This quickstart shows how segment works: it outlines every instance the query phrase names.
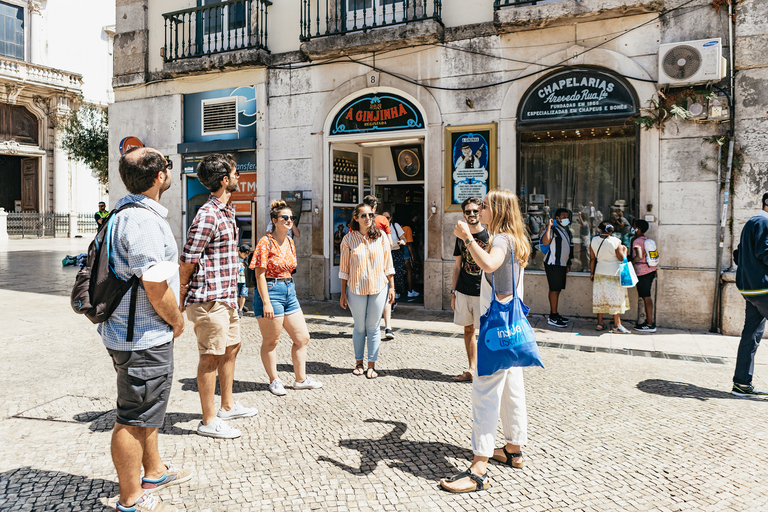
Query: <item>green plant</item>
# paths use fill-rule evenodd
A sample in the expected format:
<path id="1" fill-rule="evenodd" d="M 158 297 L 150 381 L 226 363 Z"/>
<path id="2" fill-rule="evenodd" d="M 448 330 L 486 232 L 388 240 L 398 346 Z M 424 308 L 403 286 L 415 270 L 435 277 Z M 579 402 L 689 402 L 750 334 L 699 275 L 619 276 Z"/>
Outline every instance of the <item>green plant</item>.
<path id="1" fill-rule="evenodd" d="M 84 163 L 97 172 L 100 183 L 106 185 L 108 181 L 108 114 L 106 108 L 90 104 L 82 104 L 79 109 L 73 111 L 65 122 L 62 128 L 64 132 L 63 147 L 71 157 Z"/>
<path id="2" fill-rule="evenodd" d="M 648 130 L 656 128 L 663 132 L 665 123 L 673 116 L 682 119 L 687 119 L 693 115 L 688 109 L 688 102 L 703 102 L 717 96 L 709 90 L 697 90 L 690 88 L 686 88 L 670 94 L 660 90 L 656 92 L 658 99 L 652 98 L 647 102 L 648 106 L 641 108 L 641 113 L 634 118 L 634 122 L 642 128 Z"/>
<path id="3" fill-rule="evenodd" d="M 716 173 L 718 164 L 724 170 L 726 169 L 728 156 L 728 148 L 731 138 L 728 134 L 722 134 L 703 138 L 703 143 L 720 146 L 723 150 L 719 152 L 720 158 L 708 156 L 700 161 L 700 167 L 704 170 Z M 744 162 L 744 157 L 739 144 L 735 141 L 732 159 L 732 179 L 730 183 L 729 192 L 734 194 L 735 183 L 742 170 Z M 721 181 L 720 186 L 721 190 L 725 187 L 725 183 Z M 714 163 L 714 168 L 709 167 L 710 162 Z"/>

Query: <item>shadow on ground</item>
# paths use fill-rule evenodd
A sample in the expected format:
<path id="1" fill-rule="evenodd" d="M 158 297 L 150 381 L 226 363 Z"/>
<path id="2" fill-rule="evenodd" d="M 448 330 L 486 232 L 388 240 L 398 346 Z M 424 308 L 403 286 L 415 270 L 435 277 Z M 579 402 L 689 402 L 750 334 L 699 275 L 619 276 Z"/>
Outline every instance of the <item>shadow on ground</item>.
<path id="1" fill-rule="evenodd" d="M 177 413 L 169 412 L 165 414 L 163 426 L 158 433 L 168 435 L 187 435 L 196 434 L 196 430 L 187 429 L 176 426 L 177 423 L 185 423 L 190 421 L 202 419 L 202 413 Z M 84 423 L 91 422 L 88 428 L 92 431 L 97 432 L 104 432 L 112 430 L 115 423 L 116 412 L 114 409 L 105 413 L 101 412 L 97 418 L 92 420 L 94 412 L 86 412 L 75 415 L 73 419 Z"/>
<path id="2" fill-rule="evenodd" d="M 402 438 L 408 428 L 404 422 L 374 419 L 366 419 L 364 423 L 380 423 L 394 426 L 391 431 L 378 439 L 348 439 L 339 441 L 339 447 L 360 451 L 360 468 L 353 467 L 325 456 L 319 456 L 318 461 L 332 464 L 353 475 L 370 475 L 380 462 L 385 462 L 388 467 L 401 470 L 417 477 L 437 481 L 458 471 L 448 457 L 470 461 L 473 456 L 471 450 L 440 442 L 424 442 L 407 440 Z"/>
<path id="3" fill-rule="evenodd" d="M 714 398 L 719 399 L 765 400 L 757 397 L 738 397 L 728 392 L 720 390 L 705 388 L 688 383 L 664 380 L 660 379 L 648 379 L 638 383 L 636 387 L 640 390 L 647 393 L 668 397 L 691 398 L 703 401 Z"/>
<path id="4" fill-rule="evenodd" d="M 29 467 L 20 468 L 0 473 L 0 510 L 16 511 L 27 510 L 33 511 L 56 510 L 110 510 L 100 504 L 100 500 L 117 495 L 119 491 L 117 482 L 90 478 L 56 471 L 40 470 Z"/>
<path id="5" fill-rule="evenodd" d="M 233 385 L 233 393 L 240 393 L 260 391 L 264 391 L 268 390 L 268 383 L 234 380 Z M 177 381 L 182 384 L 182 391 L 191 391 L 197 393 L 198 389 L 196 378 L 184 378 Z M 220 386 L 218 380 L 217 381 L 215 391 L 215 395 L 220 395 Z"/>

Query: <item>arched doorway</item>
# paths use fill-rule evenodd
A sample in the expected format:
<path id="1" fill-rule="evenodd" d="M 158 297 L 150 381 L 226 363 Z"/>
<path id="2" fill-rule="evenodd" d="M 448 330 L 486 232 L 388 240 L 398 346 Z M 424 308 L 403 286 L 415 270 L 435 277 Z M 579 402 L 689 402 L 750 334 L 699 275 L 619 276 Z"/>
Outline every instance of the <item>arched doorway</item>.
<path id="1" fill-rule="evenodd" d="M 550 218 L 561 208 L 572 211 L 570 229 L 574 246 L 574 255 L 570 262 L 572 271 L 580 272 L 589 271 L 589 242 L 601 220 L 612 221 L 616 232 L 628 246 L 632 222 L 641 214 L 639 206 L 640 186 L 638 131 L 630 117 L 637 112 L 637 98 L 634 90 L 624 79 L 604 69 L 593 67 L 560 69 L 542 78 L 528 89 L 519 105 L 517 129 L 518 146 L 517 187 L 534 248 L 533 257 L 528 269 L 543 270 L 543 255 L 537 250 L 539 239 Z"/>

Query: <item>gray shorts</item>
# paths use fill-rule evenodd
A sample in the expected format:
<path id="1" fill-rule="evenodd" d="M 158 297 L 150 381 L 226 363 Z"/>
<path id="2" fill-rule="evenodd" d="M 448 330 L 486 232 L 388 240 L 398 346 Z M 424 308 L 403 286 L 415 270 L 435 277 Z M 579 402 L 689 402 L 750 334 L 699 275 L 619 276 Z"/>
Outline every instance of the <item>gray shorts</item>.
<path id="1" fill-rule="evenodd" d="M 119 351 L 106 349 L 112 358 L 114 367 L 117 373 L 117 413 L 116 422 L 124 425 L 149 428 L 158 428 L 162 427 L 169 398 L 173 375 L 173 341 L 141 351 Z"/>

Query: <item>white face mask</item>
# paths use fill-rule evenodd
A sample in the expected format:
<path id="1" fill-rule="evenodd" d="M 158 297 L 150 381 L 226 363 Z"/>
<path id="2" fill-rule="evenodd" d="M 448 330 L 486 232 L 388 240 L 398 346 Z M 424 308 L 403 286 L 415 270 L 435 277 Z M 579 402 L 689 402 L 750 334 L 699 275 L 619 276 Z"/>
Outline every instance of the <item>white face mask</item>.
<path id="1" fill-rule="evenodd" d="M 559 221 L 562 226 L 565 227 L 569 225 L 570 224 L 570 220 L 567 218 Z"/>

